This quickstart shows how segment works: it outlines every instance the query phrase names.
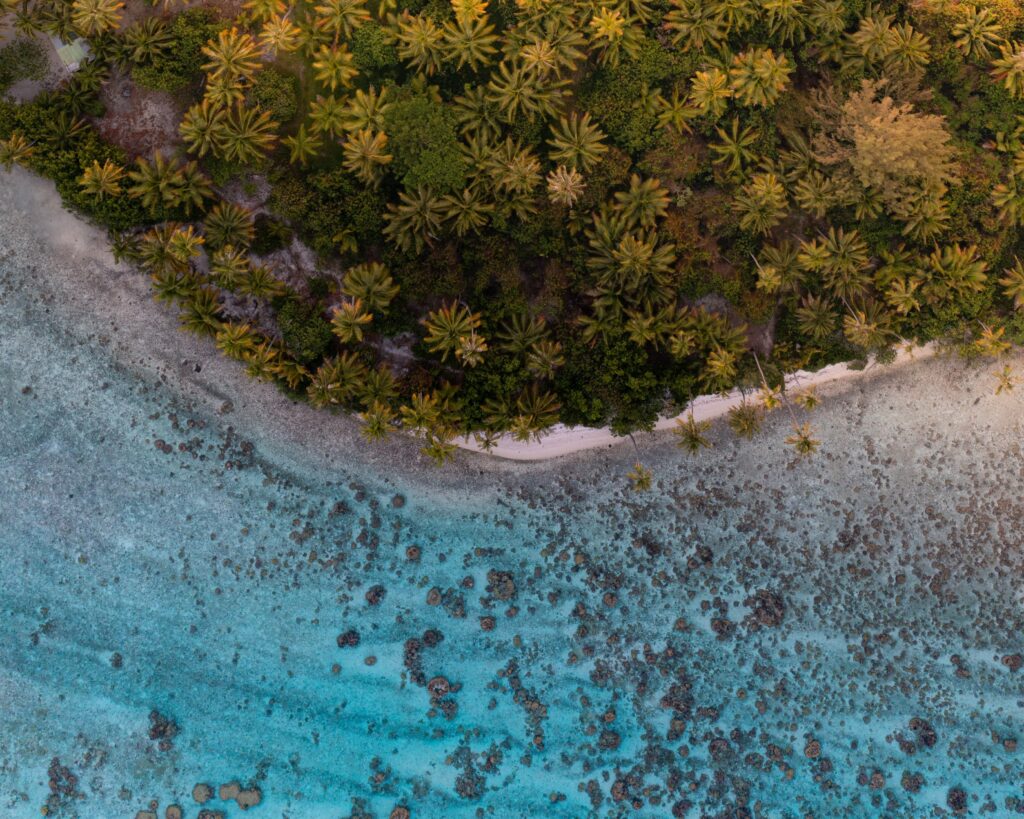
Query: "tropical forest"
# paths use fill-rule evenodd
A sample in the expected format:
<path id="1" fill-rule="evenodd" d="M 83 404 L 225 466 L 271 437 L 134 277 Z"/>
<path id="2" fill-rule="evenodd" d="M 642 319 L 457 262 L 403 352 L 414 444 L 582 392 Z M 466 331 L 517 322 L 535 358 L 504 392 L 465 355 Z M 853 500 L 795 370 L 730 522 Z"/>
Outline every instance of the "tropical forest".
<path id="1" fill-rule="evenodd" d="M 537 441 L 556 424 L 608 427 L 619 436 L 650 428 L 663 416 L 681 414 L 678 443 L 693 450 L 706 444 L 702 423 L 684 415 L 694 397 L 740 389 L 749 396 L 728 418 L 737 433 L 753 434 L 776 406 L 791 412 L 794 448 L 804 455 L 818 446 L 806 414 L 817 398 L 783 389 L 785 373 L 836 363 L 890 360 L 901 347 L 939 340 L 967 354 L 997 356 L 1024 339 L 1024 8 L 1017 0 L 269 0 L 208 0 L 150 5 L 140 0 L 3 0 L 0 94 L 42 69 L 44 44 L 81 42 L 85 57 L 60 82 L 27 100 L 8 95 L 0 104 L 0 163 L 21 165 L 54 181 L 66 207 L 107 228 L 113 255 L 152 279 L 153 296 L 252 375 L 315 407 L 357 415 L 369 440 L 405 428 L 439 464 L 451 457 L 457 437 L 474 436 L 484 449 L 504 435 Z M 145 130 L 136 101 L 154 107 L 170 127 Z M 1006 366 L 998 389 L 1017 380 Z"/>

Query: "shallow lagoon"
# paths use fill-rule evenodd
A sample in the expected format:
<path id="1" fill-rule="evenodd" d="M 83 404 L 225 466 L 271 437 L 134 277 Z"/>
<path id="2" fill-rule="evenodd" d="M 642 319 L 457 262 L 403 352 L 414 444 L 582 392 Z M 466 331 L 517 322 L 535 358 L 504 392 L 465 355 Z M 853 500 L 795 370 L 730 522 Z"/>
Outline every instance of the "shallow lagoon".
<path id="1" fill-rule="evenodd" d="M 133 817 L 155 800 L 197 816 L 196 783 L 256 785 L 263 796 L 252 817 L 388 816 L 397 805 L 417 816 L 950 816 L 950 789 L 963 788 L 971 815 L 1012 816 L 1022 804 L 1022 647 L 1019 403 L 993 399 L 987 373 L 944 361 L 877 378 L 828 404 L 818 419 L 825 452 L 810 463 L 792 463 L 781 420 L 752 445 L 716 435 L 717 448 L 693 460 L 645 438 L 638 441 L 658 479 L 654 493 L 633 495 L 623 477 L 634 456 L 627 448 L 550 464 L 511 467 L 468 458 L 449 472 L 433 473 L 402 443 L 368 452 L 343 422 L 320 419 L 236 378 L 208 400 L 196 399 L 192 359 L 177 367 L 157 366 L 85 314 L 73 319 L 57 274 L 13 257 L 0 271 L 0 639 L 0 815 L 100 817 Z M 141 301 L 156 340 L 172 339 L 172 320 Z M 289 413 L 306 431 L 299 444 L 272 424 Z M 236 803 L 212 799 L 204 807 L 241 815 Z M 233 366 L 208 358 L 205 373 Z M 206 348 L 181 336 L 186 351 Z"/>

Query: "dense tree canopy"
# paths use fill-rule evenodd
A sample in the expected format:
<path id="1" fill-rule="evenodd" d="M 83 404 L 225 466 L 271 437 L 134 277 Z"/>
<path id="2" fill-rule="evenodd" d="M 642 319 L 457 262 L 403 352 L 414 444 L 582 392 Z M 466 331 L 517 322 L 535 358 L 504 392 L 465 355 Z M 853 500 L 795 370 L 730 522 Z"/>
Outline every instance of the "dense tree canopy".
<path id="1" fill-rule="evenodd" d="M 729 422 L 744 435 L 757 429 L 784 371 L 885 352 L 904 342 L 944 337 L 987 353 L 1022 337 L 1024 186 L 1024 10 L 1015 0 L 692 0 L 597 2 L 324 0 L 319 4 L 248 0 L 237 19 L 210 9 L 137 9 L 112 0 L 8 0 L 12 26 L 88 38 L 94 57 L 59 89 L 26 104 L 0 104 L 0 162 L 20 162 L 55 179 L 67 202 L 114 230 L 114 250 L 148 270 L 158 297 L 180 304 L 185 327 L 211 334 L 225 353 L 311 403 L 361 412 L 371 439 L 402 425 L 424 436 L 426 453 L 443 461 L 458 432 L 535 438 L 556 422 L 612 425 L 620 433 L 650 426 L 661 411 L 682 409 L 697 393 L 738 387 L 761 393 Z M 174 155 L 101 140 L 104 89 L 114 74 L 175 94 L 184 113 Z M 282 281 L 269 254 L 294 234 L 320 255 L 322 272 Z M 793 446 L 812 453 L 817 443 L 794 414 Z M 703 446 L 700 428 L 683 424 L 680 439 L 690 449 Z M 267 186 L 257 213 L 237 192 Z M 782 396 L 794 413 L 807 407 Z"/>

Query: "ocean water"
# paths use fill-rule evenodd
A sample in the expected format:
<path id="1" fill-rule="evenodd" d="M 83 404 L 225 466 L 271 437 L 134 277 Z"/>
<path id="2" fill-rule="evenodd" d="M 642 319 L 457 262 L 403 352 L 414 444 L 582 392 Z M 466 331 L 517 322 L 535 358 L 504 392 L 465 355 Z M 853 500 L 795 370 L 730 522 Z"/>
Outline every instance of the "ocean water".
<path id="1" fill-rule="evenodd" d="M 716 431 L 716 448 L 690 460 L 663 442 L 639 442 L 658 482 L 650 494 L 630 493 L 623 476 L 635 454 L 627 449 L 540 465 L 495 468 L 468 456 L 446 473 L 422 469 L 408 446 L 391 463 L 324 423 L 299 446 L 285 446 L 256 416 L 185 398 L 172 379 L 118 349 L 117 340 L 62 315 L 60 300 L 40 297 L 25 264 L 0 266 L 0 817 L 126 817 L 179 805 L 185 817 L 243 814 L 221 784 L 259 790 L 252 817 L 434 817 L 911 817 L 1024 813 L 1022 622 L 1022 467 L 1016 414 L 985 398 L 974 374 L 946 365 L 895 375 L 825 408 L 819 420 L 824 452 L 798 464 L 781 444 L 785 424 L 771 424 L 759 443 L 736 442 Z M 192 794 L 202 782 L 214 793 L 201 807 Z M 342 453 L 328 469 L 319 455 L 330 448 Z M 948 406 L 932 401 L 936 380 Z M 244 400 L 227 384 L 223 400 Z"/>

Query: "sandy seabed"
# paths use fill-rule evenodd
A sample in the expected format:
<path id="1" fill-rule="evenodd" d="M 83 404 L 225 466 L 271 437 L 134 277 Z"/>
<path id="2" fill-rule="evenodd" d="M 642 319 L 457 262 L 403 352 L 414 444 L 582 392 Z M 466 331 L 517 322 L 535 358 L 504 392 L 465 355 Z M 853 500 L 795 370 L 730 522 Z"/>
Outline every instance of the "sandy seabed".
<path id="1" fill-rule="evenodd" d="M 415 442 L 396 435 L 382 446 L 362 443 L 356 422 L 294 404 L 177 328 L 175 316 L 151 301 L 145 276 L 110 264 L 101 235 L 61 210 L 50 185 L 20 172 L 0 179 L 0 749 L 0 815 L 114 817 L 178 805 L 192 818 L 211 785 L 202 809 L 241 813 L 233 794 L 260 792 L 249 817 L 389 816 L 397 806 L 416 816 L 1009 816 L 1024 812 L 1022 726 L 1024 484 L 1018 395 L 994 396 L 993 366 L 934 357 L 829 386 L 814 418 L 821 454 L 800 462 L 783 442 L 789 421 L 777 413 L 751 443 L 715 427 L 714 448 L 688 458 L 663 434 L 637 437 L 640 457 L 656 474 L 652 493 L 631 493 L 623 476 L 638 454 L 626 445 L 527 464 L 464 453 L 444 471 L 428 467 Z"/>

